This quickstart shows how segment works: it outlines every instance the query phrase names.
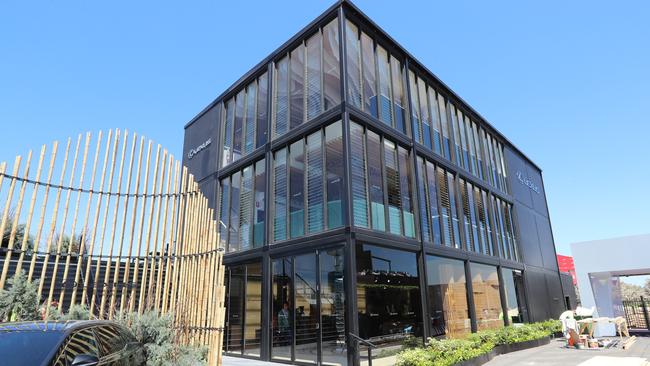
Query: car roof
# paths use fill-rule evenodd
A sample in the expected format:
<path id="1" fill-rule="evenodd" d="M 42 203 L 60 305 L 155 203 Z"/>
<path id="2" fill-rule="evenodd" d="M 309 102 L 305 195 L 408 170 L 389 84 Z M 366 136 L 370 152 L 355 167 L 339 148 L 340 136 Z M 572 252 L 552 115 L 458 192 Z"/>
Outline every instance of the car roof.
<path id="1" fill-rule="evenodd" d="M 0 333 L 24 332 L 29 331 L 67 332 L 77 329 L 86 327 L 111 324 L 115 325 L 116 323 L 104 320 L 73 320 L 71 321 L 36 321 L 18 322 L 4 323 L 0 324 Z"/>

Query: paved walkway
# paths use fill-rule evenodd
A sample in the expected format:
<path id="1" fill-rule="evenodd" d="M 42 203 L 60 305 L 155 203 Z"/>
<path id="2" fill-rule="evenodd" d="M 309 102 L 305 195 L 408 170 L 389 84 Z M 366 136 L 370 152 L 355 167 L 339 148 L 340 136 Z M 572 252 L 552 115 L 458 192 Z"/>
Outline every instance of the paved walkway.
<path id="1" fill-rule="evenodd" d="M 648 359 L 650 359 L 650 337 L 638 337 L 636 342 L 630 349 L 614 348 L 598 350 L 581 350 L 565 348 L 565 341 L 561 339 L 552 340 L 550 344 L 540 347 L 498 356 L 484 365 L 486 366 L 554 366 L 558 365 L 565 366 L 649 366 Z"/>

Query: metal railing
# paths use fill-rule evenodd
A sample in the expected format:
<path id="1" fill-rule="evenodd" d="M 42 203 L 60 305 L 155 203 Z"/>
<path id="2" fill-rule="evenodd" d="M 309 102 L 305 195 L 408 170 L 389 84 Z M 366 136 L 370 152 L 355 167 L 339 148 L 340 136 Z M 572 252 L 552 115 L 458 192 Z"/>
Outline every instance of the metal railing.
<path id="1" fill-rule="evenodd" d="M 377 348 L 378 346 L 369 341 L 362 338 L 355 334 L 350 332 L 349 334 L 352 339 L 356 341 L 356 343 L 355 348 L 359 349 L 359 344 L 363 344 L 366 345 L 368 354 L 368 366 L 372 366 L 372 349 Z"/>

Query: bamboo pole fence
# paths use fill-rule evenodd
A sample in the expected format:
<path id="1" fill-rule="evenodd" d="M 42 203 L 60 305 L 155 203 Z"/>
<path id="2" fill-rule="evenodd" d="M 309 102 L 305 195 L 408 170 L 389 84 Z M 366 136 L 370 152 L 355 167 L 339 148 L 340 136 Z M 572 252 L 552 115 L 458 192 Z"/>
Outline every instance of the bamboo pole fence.
<path id="1" fill-rule="evenodd" d="M 87 133 L 67 140 L 65 144 L 43 145 L 34 158 L 30 150 L 24 158 L 18 155 L 12 164 L 0 162 L 0 291 L 9 285 L 8 280 L 18 272 L 25 272 L 29 281 L 35 281 L 45 317 L 53 307 L 66 313 L 73 305 L 86 304 L 94 318 L 111 320 L 125 312 L 143 312 L 153 310 L 161 314 L 172 313 L 178 342 L 209 347 L 209 365 L 220 365 L 224 319 L 224 279 L 223 250 L 219 246 L 217 225 L 207 199 L 200 191 L 192 175 L 165 149 L 142 136 L 117 129 L 94 135 Z"/>

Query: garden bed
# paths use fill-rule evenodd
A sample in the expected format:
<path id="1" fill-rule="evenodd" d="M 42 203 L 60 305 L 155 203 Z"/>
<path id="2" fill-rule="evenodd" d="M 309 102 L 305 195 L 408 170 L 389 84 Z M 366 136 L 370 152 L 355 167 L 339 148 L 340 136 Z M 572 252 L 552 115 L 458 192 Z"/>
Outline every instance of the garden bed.
<path id="1" fill-rule="evenodd" d="M 506 327 L 494 330 L 481 331 L 470 335 L 465 339 L 447 339 L 443 340 L 429 339 L 425 346 L 404 350 L 398 355 L 397 366 L 478 366 L 486 363 L 498 355 L 509 353 L 542 346 L 550 343 L 550 337 L 557 331 L 558 325 L 554 320 L 540 323 L 529 324 L 513 327 Z"/>

